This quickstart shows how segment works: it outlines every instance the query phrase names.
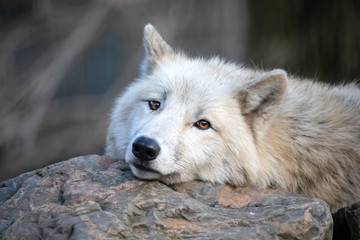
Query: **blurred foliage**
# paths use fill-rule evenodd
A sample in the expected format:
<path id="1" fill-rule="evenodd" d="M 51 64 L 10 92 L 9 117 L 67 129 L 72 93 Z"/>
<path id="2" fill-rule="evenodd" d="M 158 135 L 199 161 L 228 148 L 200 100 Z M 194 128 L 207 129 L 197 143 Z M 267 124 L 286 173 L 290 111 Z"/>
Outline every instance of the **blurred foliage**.
<path id="1" fill-rule="evenodd" d="M 360 1 L 294 1 L 279 0 L 275 1 L 249 1 L 250 23 L 249 44 L 247 50 L 247 56 L 255 62 L 267 67 L 279 67 L 287 69 L 292 73 L 313 77 L 325 82 L 336 83 L 341 81 L 348 82 L 360 78 L 360 68 L 359 64 L 360 58 Z"/>
<path id="2" fill-rule="evenodd" d="M 190 0 L 186 1 L 168 0 L 1 0 L 0 8 L 0 180 L 71 157 L 93 153 L 102 154 L 110 111 L 115 97 L 137 76 L 139 64 L 143 56 L 142 35 L 144 25 L 150 21 L 174 48 L 183 50 L 191 55 L 213 56 L 218 55 L 235 62 L 244 63 L 248 66 L 268 69 L 283 68 L 290 73 L 334 83 L 356 79 L 360 76 L 359 60 L 360 42 L 360 1 L 290 1 L 282 0 L 270 1 L 206 0 Z"/>

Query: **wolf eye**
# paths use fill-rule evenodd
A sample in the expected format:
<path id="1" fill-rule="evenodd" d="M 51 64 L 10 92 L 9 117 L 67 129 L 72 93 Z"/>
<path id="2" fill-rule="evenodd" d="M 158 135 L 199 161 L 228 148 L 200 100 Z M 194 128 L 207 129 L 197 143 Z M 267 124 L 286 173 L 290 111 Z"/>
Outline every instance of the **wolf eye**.
<path id="1" fill-rule="evenodd" d="M 198 129 L 205 130 L 209 129 L 211 127 L 210 122 L 207 121 L 202 119 L 202 120 L 197 121 L 195 124 L 195 125 Z"/>
<path id="2" fill-rule="evenodd" d="M 156 110 L 160 107 L 160 102 L 156 101 L 148 101 L 149 107 L 150 109 L 155 111 Z"/>

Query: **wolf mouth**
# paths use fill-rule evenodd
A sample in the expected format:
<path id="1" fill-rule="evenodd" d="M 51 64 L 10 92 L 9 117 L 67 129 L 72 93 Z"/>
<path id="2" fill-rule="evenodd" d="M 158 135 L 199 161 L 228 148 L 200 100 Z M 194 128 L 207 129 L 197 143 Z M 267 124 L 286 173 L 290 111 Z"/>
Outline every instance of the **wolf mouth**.
<path id="1" fill-rule="evenodd" d="M 144 171 L 151 172 L 155 173 L 160 174 L 159 172 L 153 169 L 146 167 L 145 166 L 134 163 L 133 162 L 134 167 L 140 170 Z"/>

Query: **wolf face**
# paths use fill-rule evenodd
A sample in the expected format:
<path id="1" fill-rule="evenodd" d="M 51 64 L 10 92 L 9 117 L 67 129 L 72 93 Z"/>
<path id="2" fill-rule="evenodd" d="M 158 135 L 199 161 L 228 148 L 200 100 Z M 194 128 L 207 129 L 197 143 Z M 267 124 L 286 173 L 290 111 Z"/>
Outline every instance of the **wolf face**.
<path id="1" fill-rule="evenodd" d="M 106 146 L 106 154 L 119 159 L 125 159 L 129 164 L 134 175 L 143 179 L 158 179 L 169 184 L 197 179 L 219 183 L 228 183 L 239 186 L 247 184 L 262 188 L 275 187 L 287 191 L 325 199 L 333 211 L 360 198 L 360 90 L 356 84 L 343 85 L 335 87 L 289 76 L 282 70 L 274 70 L 269 72 L 252 70 L 214 58 L 208 59 L 187 57 L 184 53 L 174 51 L 161 37 L 151 25 L 147 25 L 145 29 L 144 42 L 146 56 L 141 67 L 141 74 L 117 100 L 112 113 Z"/>
<path id="2" fill-rule="evenodd" d="M 265 187 L 271 181 L 264 175 L 272 175 L 271 171 L 267 173 L 263 172 L 264 164 L 260 163 L 255 144 L 279 110 L 286 91 L 286 73 L 280 69 L 267 73 L 245 69 L 234 64 L 227 63 L 217 58 L 207 60 L 200 58 L 190 58 L 181 53 L 175 52 L 161 37 L 151 25 L 146 25 L 144 35 L 144 43 L 146 56 L 143 62 L 141 75 L 125 92 L 117 101 L 114 108 L 107 141 L 106 151 L 108 155 L 126 160 L 135 176 L 144 179 L 159 179 L 167 183 L 173 183 L 198 179 L 221 183 L 229 182 L 238 185 L 254 182 Z M 258 178 L 259 174 L 265 177 Z"/>

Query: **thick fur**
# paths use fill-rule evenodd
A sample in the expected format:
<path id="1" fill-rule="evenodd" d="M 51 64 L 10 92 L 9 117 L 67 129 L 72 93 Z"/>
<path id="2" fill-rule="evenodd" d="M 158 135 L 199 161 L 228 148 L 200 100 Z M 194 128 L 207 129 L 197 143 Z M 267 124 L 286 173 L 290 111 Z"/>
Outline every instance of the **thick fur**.
<path id="1" fill-rule="evenodd" d="M 253 70 L 214 58 L 209 59 L 189 57 L 182 53 L 174 51 L 161 37 L 150 24 L 145 27 L 144 43 L 146 55 L 141 68 L 140 78 L 136 79 L 116 101 L 112 114 L 107 139 L 106 154 L 119 159 L 125 159 L 129 164 L 135 176 L 144 179 L 158 179 L 169 184 L 197 179 L 219 183 L 228 183 L 239 186 L 251 185 L 263 188 L 275 187 L 289 192 L 300 193 L 325 200 L 334 211 L 360 198 L 360 89 L 355 84 L 343 85 L 335 87 L 289 76 L 283 70 L 265 71 Z M 142 163 L 132 154 L 132 143 L 139 135 L 154 139 L 159 145 L 161 149 L 155 160 Z M 209 121 L 212 127 L 205 130 L 197 128 L 195 124 L 200 118 Z M 151 99 L 160 102 L 160 108 L 155 111 L 150 109 L 148 103 Z M 149 170 L 137 168 L 134 164 L 141 164 Z"/>

